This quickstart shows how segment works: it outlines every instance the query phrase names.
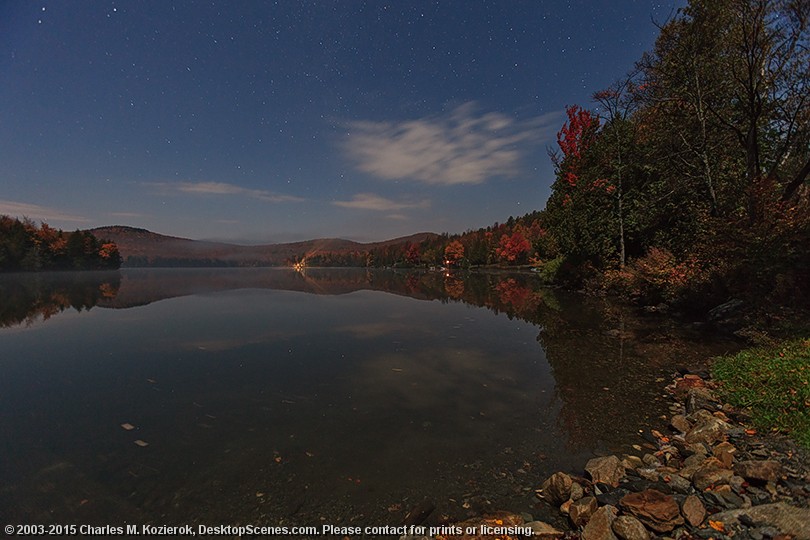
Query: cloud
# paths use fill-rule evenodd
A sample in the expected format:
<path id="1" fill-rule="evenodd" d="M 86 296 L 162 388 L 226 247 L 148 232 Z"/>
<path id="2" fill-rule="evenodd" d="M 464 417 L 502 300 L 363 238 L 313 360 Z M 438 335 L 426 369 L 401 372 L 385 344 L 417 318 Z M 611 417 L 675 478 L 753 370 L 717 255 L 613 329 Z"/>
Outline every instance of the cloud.
<path id="1" fill-rule="evenodd" d="M 279 194 L 264 190 L 251 189 L 227 183 L 217 182 L 151 182 L 146 184 L 168 191 L 201 195 L 240 195 L 265 201 L 274 203 L 287 202 L 300 202 L 305 199 L 299 197 Z"/>
<path id="2" fill-rule="evenodd" d="M 33 219 L 51 221 L 87 222 L 91 220 L 86 218 L 65 213 L 61 211 L 54 209 L 37 205 L 4 200 L 0 200 L 0 215 L 6 215 L 18 217 L 27 217 Z"/>
<path id="3" fill-rule="evenodd" d="M 371 193 L 360 193 L 355 195 L 350 201 L 333 201 L 332 204 L 340 207 L 358 209 L 378 211 L 397 211 L 412 208 L 426 208 L 430 206 L 430 201 L 426 200 L 410 203 L 397 202 Z"/>
<path id="4" fill-rule="evenodd" d="M 399 122 L 356 121 L 348 124 L 350 132 L 343 144 L 343 149 L 359 170 L 385 180 L 412 180 L 436 185 L 479 184 L 491 178 L 513 176 L 519 172 L 519 166 L 526 143 L 540 143 L 551 139 L 555 134 L 562 116 L 561 110 L 521 122 L 498 112 L 480 113 L 473 101 L 458 107 L 446 114 Z"/>

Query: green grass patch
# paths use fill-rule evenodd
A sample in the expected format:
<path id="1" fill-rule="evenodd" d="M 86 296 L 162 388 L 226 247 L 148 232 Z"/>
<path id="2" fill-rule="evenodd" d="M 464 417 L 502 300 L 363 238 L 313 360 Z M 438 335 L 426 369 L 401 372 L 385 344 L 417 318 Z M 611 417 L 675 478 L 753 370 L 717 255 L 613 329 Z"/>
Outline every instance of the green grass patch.
<path id="1" fill-rule="evenodd" d="M 773 346 L 751 348 L 732 355 L 715 359 L 711 369 L 713 377 L 721 383 L 720 392 L 732 405 L 750 410 L 756 427 L 761 430 L 775 430 L 789 433 L 801 445 L 810 448 L 810 339 L 796 339 Z"/>

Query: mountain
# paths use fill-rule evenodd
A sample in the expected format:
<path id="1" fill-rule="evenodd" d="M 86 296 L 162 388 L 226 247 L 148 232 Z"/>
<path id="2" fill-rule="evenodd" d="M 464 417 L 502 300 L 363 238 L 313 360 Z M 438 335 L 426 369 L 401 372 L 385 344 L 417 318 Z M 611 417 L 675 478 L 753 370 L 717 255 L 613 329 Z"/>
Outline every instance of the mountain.
<path id="1" fill-rule="evenodd" d="M 159 234 L 145 229 L 116 225 L 96 228 L 89 230 L 97 237 L 115 242 L 126 266 L 281 266 L 315 255 L 328 255 L 336 256 L 363 253 L 390 247 L 403 246 L 438 237 L 435 233 L 421 233 L 375 243 L 361 243 L 348 240 L 331 238 L 310 240 L 301 242 L 246 246 L 219 242 L 201 241 Z"/>

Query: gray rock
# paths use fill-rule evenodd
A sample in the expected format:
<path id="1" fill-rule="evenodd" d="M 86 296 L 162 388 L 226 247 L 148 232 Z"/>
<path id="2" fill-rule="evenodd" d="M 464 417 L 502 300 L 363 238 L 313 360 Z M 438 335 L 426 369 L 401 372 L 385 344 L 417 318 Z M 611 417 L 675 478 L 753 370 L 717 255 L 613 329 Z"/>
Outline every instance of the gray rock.
<path id="1" fill-rule="evenodd" d="M 810 540 L 810 509 L 795 507 L 782 502 L 756 506 L 745 509 L 730 510 L 712 515 L 710 519 L 728 524 L 740 524 L 740 516 L 745 515 L 760 526 L 770 526 L 782 533 L 793 536 L 795 540 Z"/>
<path id="2" fill-rule="evenodd" d="M 640 521 L 631 516 L 622 515 L 624 516 L 619 516 L 613 521 L 612 528 L 613 532 L 622 540 L 650 540 L 650 534 Z"/>
<path id="3" fill-rule="evenodd" d="M 726 318 L 741 308 L 745 303 L 739 299 L 731 299 L 726 302 L 715 307 L 708 312 L 709 321 L 719 321 Z"/>
<path id="4" fill-rule="evenodd" d="M 624 467 L 618 457 L 613 456 L 594 458 L 588 461 L 586 465 L 585 470 L 590 476 L 594 483 L 603 483 L 617 488 L 621 479 L 624 478 L 626 472 Z"/>
<path id="5" fill-rule="evenodd" d="M 710 390 L 704 387 L 697 387 L 689 389 L 685 404 L 687 414 L 691 414 L 699 410 L 715 411 L 721 409 L 721 404 Z"/>
<path id="6" fill-rule="evenodd" d="M 612 529 L 612 525 L 616 518 L 618 511 L 614 506 L 603 506 L 595 512 L 582 532 L 581 536 L 582 540 L 618 540 Z"/>
<path id="7" fill-rule="evenodd" d="M 682 494 L 688 494 L 691 490 L 691 482 L 678 474 L 674 474 L 670 478 L 669 484 L 674 492 Z"/>
<path id="8" fill-rule="evenodd" d="M 637 469 L 643 467 L 644 465 L 643 461 L 638 456 L 630 455 L 626 455 L 622 461 L 622 465 L 627 469 Z"/>

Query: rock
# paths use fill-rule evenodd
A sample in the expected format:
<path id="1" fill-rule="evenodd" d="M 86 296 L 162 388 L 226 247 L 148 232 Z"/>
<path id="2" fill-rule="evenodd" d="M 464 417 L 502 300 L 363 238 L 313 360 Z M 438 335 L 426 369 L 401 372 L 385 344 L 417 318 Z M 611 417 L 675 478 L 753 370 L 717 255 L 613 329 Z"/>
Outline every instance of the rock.
<path id="1" fill-rule="evenodd" d="M 644 464 L 648 465 L 650 467 L 658 467 L 662 465 L 659 459 L 655 456 L 648 453 L 643 456 L 642 460 Z"/>
<path id="2" fill-rule="evenodd" d="M 701 417 L 688 433 L 687 431 L 684 437 L 687 443 L 704 443 L 710 445 L 723 440 L 725 435 L 726 430 L 730 427 L 728 423 L 710 415 L 707 417 Z"/>
<path id="3" fill-rule="evenodd" d="M 684 460 L 684 467 L 700 466 L 708 457 L 704 454 L 693 454 Z"/>
<path id="4" fill-rule="evenodd" d="M 670 421 L 670 426 L 679 432 L 683 433 L 687 432 L 691 429 L 692 425 L 687 418 L 683 415 L 677 414 L 672 417 Z"/>
<path id="5" fill-rule="evenodd" d="M 726 509 L 735 509 L 743 507 L 744 503 L 743 499 L 732 491 L 731 487 L 727 485 L 721 485 L 717 490 L 707 491 L 704 494 L 706 498 L 709 502 Z"/>
<path id="6" fill-rule="evenodd" d="M 685 400 L 689 391 L 694 388 L 704 388 L 706 385 L 702 378 L 697 376 L 691 375 L 675 381 L 674 390 L 675 397 L 679 400 Z"/>
<path id="7" fill-rule="evenodd" d="M 738 475 L 749 481 L 764 483 L 777 481 L 781 475 L 782 471 L 782 467 L 779 462 L 771 460 L 750 460 L 737 463 L 734 467 L 734 472 Z"/>
<path id="8" fill-rule="evenodd" d="M 594 458 L 588 461 L 586 465 L 585 470 L 590 476 L 594 483 L 604 483 L 614 487 L 618 487 L 620 479 L 624 478 L 626 471 L 620 460 L 615 456 Z"/>
<path id="9" fill-rule="evenodd" d="M 738 310 L 743 306 L 744 302 L 739 299 L 732 299 L 711 309 L 708 313 L 709 320 L 714 321 L 719 321 L 726 318 Z"/>
<path id="10" fill-rule="evenodd" d="M 743 515 L 759 526 L 770 526 L 782 533 L 793 536 L 795 540 L 810 540 L 810 509 L 795 507 L 782 502 L 756 506 L 746 509 L 730 510 L 712 515 L 710 520 L 722 522 L 727 525 L 740 523 Z"/>
<path id="11" fill-rule="evenodd" d="M 657 482 L 659 478 L 659 474 L 657 470 L 650 468 L 643 468 L 636 471 L 640 477 L 651 482 Z"/>
<path id="12" fill-rule="evenodd" d="M 626 455 L 622 461 L 622 465 L 627 469 L 637 469 L 643 467 L 644 463 L 638 456 L 630 455 Z"/>
<path id="13" fill-rule="evenodd" d="M 531 521 L 525 524 L 526 526 L 531 528 L 532 532 L 532 537 L 544 540 L 555 540 L 564 536 L 563 532 L 544 522 L 540 521 Z"/>
<path id="14" fill-rule="evenodd" d="M 603 493 L 596 496 L 598 503 L 602 506 L 608 505 L 613 506 L 617 506 L 622 497 L 630 493 L 630 490 L 622 488 L 618 488 L 608 493 Z"/>
<path id="15" fill-rule="evenodd" d="M 687 415 L 700 410 L 714 411 L 722 407 L 714 395 L 709 389 L 701 387 L 696 388 L 693 388 L 688 391 L 685 404 Z"/>
<path id="16" fill-rule="evenodd" d="M 584 496 L 584 491 L 582 487 L 579 483 L 575 482 L 571 485 L 571 490 L 569 498 L 573 501 L 576 501 L 580 499 Z"/>
<path id="17" fill-rule="evenodd" d="M 624 497 L 619 504 L 628 513 L 635 517 L 651 530 L 661 533 L 672 531 L 677 525 L 682 525 L 684 521 L 677 503 L 673 497 L 651 488 L 639 493 L 632 493 Z"/>
<path id="18" fill-rule="evenodd" d="M 403 519 L 403 525 L 419 525 L 424 522 L 427 518 L 435 509 L 435 504 L 431 501 L 426 499 L 412 507 Z"/>
<path id="19" fill-rule="evenodd" d="M 723 467 L 721 462 L 715 458 L 709 458 L 702 463 L 692 476 L 692 482 L 695 488 L 702 491 L 710 487 L 722 484 L 728 484 L 733 475 L 732 471 Z"/>
<path id="20" fill-rule="evenodd" d="M 642 524 L 642 523 L 632 516 L 623 515 L 618 517 L 613 521 L 612 528 L 613 532 L 622 540 L 650 540 L 650 534 Z"/>
<path id="21" fill-rule="evenodd" d="M 688 494 L 691 489 L 691 482 L 678 474 L 676 474 L 671 476 L 668 482 L 674 492 L 682 494 Z"/>
<path id="22" fill-rule="evenodd" d="M 569 508 L 569 518 L 574 526 L 579 528 L 585 526 L 599 507 L 596 497 L 588 496 L 582 498 L 577 501 L 573 502 Z"/>
<path id="23" fill-rule="evenodd" d="M 542 492 L 543 498 L 550 502 L 553 506 L 558 506 L 564 502 L 569 500 L 573 482 L 570 476 L 561 472 L 557 472 L 544 482 L 542 486 Z"/>
<path id="24" fill-rule="evenodd" d="M 581 536 L 582 540 L 618 540 L 612 529 L 612 525 L 616 518 L 618 512 L 616 508 L 612 506 L 603 506 L 595 512 L 582 532 Z"/>
<path id="25" fill-rule="evenodd" d="M 713 448 L 713 455 L 724 464 L 723 466 L 730 469 L 733 466 L 734 456 L 736 454 L 737 450 L 730 442 L 722 442 Z"/>
<path id="26" fill-rule="evenodd" d="M 681 508 L 682 514 L 686 520 L 691 526 L 696 527 L 700 526 L 704 521 L 706 514 L 706 510 L 703 504 L 698 497 L 694 495 L 689 495 L 684 501 Z"/>

